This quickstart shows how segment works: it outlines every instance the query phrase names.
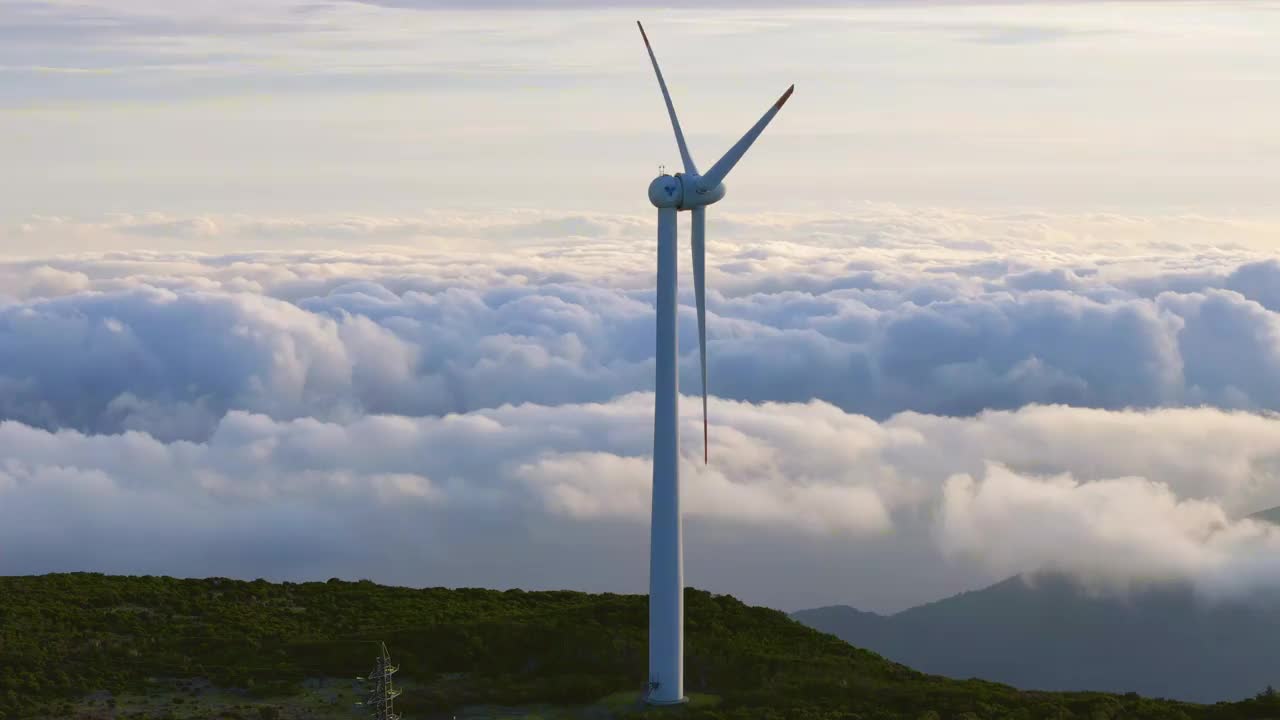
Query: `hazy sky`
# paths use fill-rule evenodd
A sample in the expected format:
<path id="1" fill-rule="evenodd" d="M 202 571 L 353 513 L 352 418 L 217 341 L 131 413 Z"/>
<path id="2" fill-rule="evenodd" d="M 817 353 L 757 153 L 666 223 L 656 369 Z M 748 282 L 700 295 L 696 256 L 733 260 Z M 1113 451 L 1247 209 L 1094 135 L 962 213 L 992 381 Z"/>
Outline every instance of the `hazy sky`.
<path id="1" fill-rule="evenodd" d="M 673 167 L 677 156 L 634 20 L 646 21 L 697 158 L 707 166 L 793 81 L 798 93 L 730 184 L 734 208 L 826 208 L 869 200 L 954 206 L 1277 213 L 1274 188 L 1280 185 L 1280 103 L 1274 89 L 1280 66 L 1280 4 L 1265 1 L 1182 3 L 873 3 L 781 10 L 766 2 L 720 3 L 702 11 L 652 9 L 647 2 L 596 10 L 595 3 L 321 2 L 310 0 L 111 0 L 99 3 L 0 1 L 0 218 L 116 212 L 241 213 L 408 212 L 445 206 L 645 211 L 645 185 L 661 162 Z"/>
<path id="2" fill-rule="evenodd" d="M 761 1 L 665 12 L 641 3 L 522 3 L 109 0 L 95 3 L 0 1 L 0 574 L 76 570 L 305 579 L 357 577 L 407 584 L 644 591 L 653 373 L 653 213 L 644 192 L 658 165 L 679 159 L 634 20 L 645 20 L 700 166 L 707 167 L 794 81 L 797 93 L 729 179 L 729 198 L 710 213 L 708 253 L 712 465 L 703 467 L 698 403 L 682 403 L 689 584 L 788 609 L 835 603 L 889 611 L 1038 569 L 1065 570 L 1108 591 L 1151 580 L 1189 580 L 1207 596 L 1280 586 L 1280 529 L 1241 518 L 1280 503 L 1280 99 L 1280 3 L 868 3 L 781 10 Z M 681 390 L 697 394 L 696 330 L 687 275 L 681 276 Z"/>

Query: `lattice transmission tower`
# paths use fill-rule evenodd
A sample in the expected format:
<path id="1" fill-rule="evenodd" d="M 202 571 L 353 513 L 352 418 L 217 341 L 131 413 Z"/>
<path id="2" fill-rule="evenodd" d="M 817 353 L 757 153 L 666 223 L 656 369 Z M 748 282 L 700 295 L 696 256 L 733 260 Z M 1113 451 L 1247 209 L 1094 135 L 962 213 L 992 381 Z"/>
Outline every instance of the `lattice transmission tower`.
<path id="1" fill-rule="evenodd" d="M 400 720 L 401 716 L 393 712 L 393 700 L 401 694 L 400 690 L 393 689 L 392 675 L 399 670 L 398 666 L 392 665 L 385 643 L 379 643 L 382 653 L 377 657 L 374 670 L 365 678 L 360 678 L 369 684 L 369 690 L 366 700 L 359 704 L 368 708 L 371 715 L 375 720 Z"/>

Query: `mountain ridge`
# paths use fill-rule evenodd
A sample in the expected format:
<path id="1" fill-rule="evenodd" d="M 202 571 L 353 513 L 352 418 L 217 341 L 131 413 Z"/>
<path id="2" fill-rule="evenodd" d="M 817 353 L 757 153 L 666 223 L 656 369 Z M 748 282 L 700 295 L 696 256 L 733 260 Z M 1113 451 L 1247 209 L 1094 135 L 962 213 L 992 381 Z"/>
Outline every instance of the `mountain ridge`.
<path id="1" fill-rule="evenodd" d="M 978 676 L 1017 686 L 1059 690 L 1092 689 L 1143 694 L 1202 702 L 1238 699 L 1280 682 L 1280 642 L 1275 650 L 1267 638 L 1280 638 L 1280 592 L 1262 591 L 1233 599 L 1205 600 L 1188 583 L 1170 582 L 1142 584 L 1125 592 L 1095 592 L 1064 573 L 1045 573 L 1010 577 L 984 588 L 968 591 L 889 614 L 866 612 L 843 604 L 792 612 L 793 619 L 921 670 L 958 678 Z M 1244 516 L 1248 519 L 1280 525 L 1279 505 Z"/>
<path id="2" fill-rule="evenodd" d="M 1086 688 L 1202 702 L 1247 698 L 1268 686 L 1280 684 L 1280 646 L 1271 640 L 1280 636 L 1280 605 L 1273 596 L 1206 603 L 1187 583 L 1163 583 L 1144 586 L 1122 595 L 1094 593 L 1067 575 L 1041 573 L 1033 578 L 1015 576 L 992 585 L 884 616 L 844 606 L 830 606 L 791 613 L 793 619 L 920 670 L 955 678 L 980 677 L 1020 687 L 1067 691 Z"/>

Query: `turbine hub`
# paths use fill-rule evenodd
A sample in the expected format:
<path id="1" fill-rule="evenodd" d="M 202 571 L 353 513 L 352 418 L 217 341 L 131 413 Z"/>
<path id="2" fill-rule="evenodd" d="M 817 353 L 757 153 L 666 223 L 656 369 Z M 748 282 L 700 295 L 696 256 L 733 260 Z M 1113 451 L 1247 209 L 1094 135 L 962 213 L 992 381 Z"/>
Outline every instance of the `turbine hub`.
<path id="1" fill-rule="evenodd" d="M 648 191 L 649 199 L 654 206 L 660 208 L 680 208 L 684 196 L 683 183 L 679 176 L 664 175 L 659 176 L 651 182 Z"/>
<path id="2" fill-rule="evenodd" d="M 676 208 L 680 210 L 689 210 L 719 202 L 725 195 L 725 185 L 720 183 L 706 192 L 699 190 L 699 176 L 691 176 L 678 173 L 674 175 L 661 175 L 650 184 L 648 192 L 651 203 L 658 208 Z"/>

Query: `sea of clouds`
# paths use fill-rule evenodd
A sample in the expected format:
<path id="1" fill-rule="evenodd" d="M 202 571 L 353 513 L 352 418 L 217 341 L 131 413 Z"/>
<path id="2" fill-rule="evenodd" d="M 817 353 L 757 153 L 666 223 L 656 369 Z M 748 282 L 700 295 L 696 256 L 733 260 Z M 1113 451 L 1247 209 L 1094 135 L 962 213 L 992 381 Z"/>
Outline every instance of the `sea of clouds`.
<path id="1" fill-rule="evenodd" d="M 393 217 L 294 218 L 114 216 L 90 222 L 44 216 L 0 231 L 0 574 L 68 570 L 323 579 L 335 575 L 409 584 L 556 587 L 640 591 L 645 586 L 653 362 L 653 219 L 513 211 Z M 690 584 L 789 609 L 834 602 L 891 610 L 1029 570 L 1067 570 L 1107 588 L 1155 580 L 1190 580 L 1211 596 L 1280 585 L 1280 529 L 1244 517 L 1280 503 L 1280 263 L 1272 258 L 1279 225 L 1198 217 L 991 215 L 869 206 L 844 213 L 713 217 L 708 249 L 711 464 L 703 466 L 695 326 L 688 277 L 682 277 L 680 326 L 685 500 Z"/>

